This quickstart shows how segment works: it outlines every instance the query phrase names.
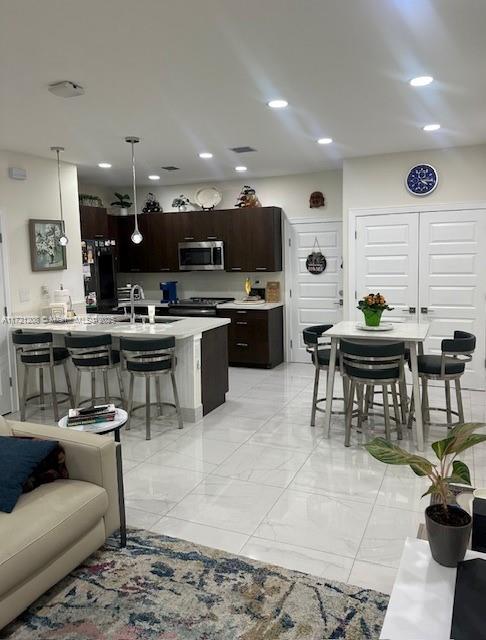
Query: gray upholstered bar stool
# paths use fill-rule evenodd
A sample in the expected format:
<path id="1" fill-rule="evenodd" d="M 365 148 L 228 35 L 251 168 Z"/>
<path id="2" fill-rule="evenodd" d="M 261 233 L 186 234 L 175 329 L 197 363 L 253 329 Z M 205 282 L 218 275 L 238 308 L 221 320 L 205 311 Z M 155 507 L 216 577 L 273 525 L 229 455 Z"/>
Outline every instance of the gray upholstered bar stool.
<path id="1" fill-rule="evenodd" d="M 129 418 L 125 429 L 130 429 L 130 420 L 132 412 L 145 406 L 146 430 L 146 439 L 151 440 L 151 406 L 156 405 L 158 409 L 158 415 L 162 416 L 163 406 L 170 406 L 175 408 L 178 421 L 178 428 L 183 429 L 183 422 L 175 376 L 176 365 L 175 346 L 175 338 L 171 336 L 160 338 L 120 338 L 120 348 L 123 366 L 130 374 L 130 381 L 128 405 Z M 134 380 L 136 376 L 145 378 L 145 387 L 146 403 L 133 407 Z M 175 403 L 161 401 L 160 379 L 162 375 L 170 375 Z M 151 379 L 155 380 L 157 402 L 151 403 Z"/>
<path id="2" fill-rule="evenodd" d="M 307 352 L 311 354 L 312 359 L 315 369 L 311 418 L 310 426 L 315 426 L 316 411 L 324 413 L 326 411 L 318 405 L 325 403 L 326 398 L 318 398 L 318 394 L 320 375 L 321 371 L 329 372 L 330 350 L 330 343 L 326 345 L 325 343 L 319 341 L 328 329 L 332 328 L 332 324 L 310 326 L 303 330 L 303 338 Z M 336 363 L 339 363 L 339 350 L 336 356 Z M 343 400 L 343 398 L 333 397 L 333 400 Z M 344 384 L 344 396 L 346 397 L 346 389 Z M 333 413 L 345 413 L 340 411 L 333 411 Z"/>
<path id="3" fill-rule="evenodd" d="M 18 368 L 23 364 L 24 370 L 23 389 L 20 401 L 21 405 L 21 421 L 25 421 L 25 415 L 27 402 L 38 397 L 42 411 L 48 406 L 45 400 L 45 395 L 51 395 L 55 421 L 59 420 L 58 404 L 68 401 L 74 407 L 72 390 L 67 365 L 69 354 L 65 347 L 53 347 L 53 337 L 51 332 L 24 333 L 20 329 L 12 332 L 12 339 L 15 346 Z M 63 365 L 68 392 L 57 392 L 55 381 L 55 366 Z M 31 369 L 38 369 L 39 377 L 39 394 L 27 395 Z M 49 370 L 51 389 L 51 394 L 46 394 L 44 390 L 44 367 Z"/>
<path id="4" fill-rule="evenodd" d="M 394 412 L 393 420 L 396 424 L 398 439 L 402 439 L 401 417 L 398 400 L 398 393 L 397 389 L 403 376 L 405 346 L 403 342 L 369 342 L 345 340 L 340 340 L 340 364 L 343 375 L 349 380 L 349 391 L 347 395 L 346 416 L 345 446 L 350 446 L 352 425 L 354 396 L 357 395 L 358 409 L 358 430 L 363 429 L 363 423 L 368 419 L 370 402 L 374 388 L 379 385 L 382 391 L 383 401 L 383 412 L 385 424 L 385 437 L 389 442 L 391 438 L 390 419 L 390 410 L 387 391 L 391 390 Z"/>
<path id="5" fill-rule="evenodd" d="M 69 332 L 65 337 L 65 344 L 77 373 L 76 384 L 75 403 L 76 407 L 87 402 L 94 404 L 97 398 L 96 393 L 96 374 L 101 373 L 103 378 L 104 396 L 97 396 L 108 402 L 112 399 L 120 401 L 123 408 L 125 407 L 125 397 L 120 365 L 120 352 L 112 348 L 112 336 L 108 334 L 84 335 L 73 335 Z M 91 375 L 91 398 L 80 402 L 81 377 L 83 372 Z M 108 375 L 109 370 L 115 370 L 118 378 L 120 398 L 110 397 Z"/>
<path id="6" fill-rule="evenodd" d="M 464 373 L 466 363 L 471 361 L 476 345 L 476 337 L 471 333 L 455 330 L 453 339 L 443 339 L 441 343 L 441 355 L 418 355 L 418 369 L 422 384 L 422 410 L 424 423 L 445 426 L 450 429 L 456 424 L 464 423 L 464 414 L 460 379 Z M 445 407 L 430 407 L 428 397 L 428 384 L 429 380 L 437 380 L 444 381 L 445 391 Z M 447 416 L 447 423 L 430 423 L 430 411 L 438 411 L 445 412 Z M 452 409 L 451 402 L 451 393 L 450 384 L 453 380 L 455 384 L 457 411 Z M 410 428 L 414 418 L 415 402 L 412 394 L 411 405 L 408 424 Z M 458 422 L 454 424 L 452 416 L 458 417 Z"/>

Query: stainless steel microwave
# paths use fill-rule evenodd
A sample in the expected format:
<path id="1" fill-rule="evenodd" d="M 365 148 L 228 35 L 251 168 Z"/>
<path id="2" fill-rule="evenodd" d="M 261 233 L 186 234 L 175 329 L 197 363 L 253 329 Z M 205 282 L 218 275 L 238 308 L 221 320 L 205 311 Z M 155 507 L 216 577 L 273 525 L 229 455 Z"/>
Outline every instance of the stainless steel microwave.
<path id="1" fill-rule="evenodd" d="M 184 271 L 191 271 L 224 270 L 224 245 L 223 241 L 191 241 L 191 242 L 178 243 L 179 270 Z"/>

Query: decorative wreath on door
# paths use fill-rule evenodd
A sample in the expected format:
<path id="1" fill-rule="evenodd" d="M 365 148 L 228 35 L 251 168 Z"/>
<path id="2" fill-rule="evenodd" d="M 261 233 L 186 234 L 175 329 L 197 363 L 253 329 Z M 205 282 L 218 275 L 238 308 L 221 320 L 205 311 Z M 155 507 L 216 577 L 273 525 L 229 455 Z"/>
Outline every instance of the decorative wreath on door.
<path id="1" fill-rule="evenodd" d="M 306 260 L 306 267 L 309 272 L 313 274 L 320 274 L 324 272 L 327 266 L 327 261 L 324 255 L 323 255 L 316 236 L 314 242 L 313 250 L 308 256 Z"/>

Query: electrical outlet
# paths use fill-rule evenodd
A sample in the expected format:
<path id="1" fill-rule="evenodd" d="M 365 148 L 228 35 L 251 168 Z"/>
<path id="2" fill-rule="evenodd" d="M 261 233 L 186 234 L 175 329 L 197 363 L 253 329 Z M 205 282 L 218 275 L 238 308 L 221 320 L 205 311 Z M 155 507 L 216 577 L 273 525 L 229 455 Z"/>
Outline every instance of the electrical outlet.
<path id="1" fill-rule="evenodd" d="M 19 291 L 19 299 L 21 303 L 25 303 L 30 301 L 30 290 L 27 288 L 20 288 Z"/>

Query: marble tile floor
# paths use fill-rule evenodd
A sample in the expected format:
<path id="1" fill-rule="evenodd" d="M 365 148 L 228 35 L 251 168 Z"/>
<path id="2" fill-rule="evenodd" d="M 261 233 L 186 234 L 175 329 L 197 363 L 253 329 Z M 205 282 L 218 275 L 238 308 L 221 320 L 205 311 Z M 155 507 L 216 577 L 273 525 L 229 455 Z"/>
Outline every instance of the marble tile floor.
<path id="1" fill-rule="evenodd" d="M 405 467 L 388 467 L 371 458 L 362 445 L 365 437 L 354 433 L 351 448 L 344 448 L 344 421 L 341 415 L 333 416 L 332 436 L 327 440 L 323 428 L 323 414 L 318 414 L 316 428 L 309 427 L 314 369 L 310 364 L 284 364 L 272 370 L 230 368 L 230 390 L 225 404 L 196 424 L 188 424 L 180 431 L 171 419 L 153 421 L 151 442 L 144 440 L 144 420 L 133 418 L 130 432 L 121 431 L 128 524 L 193 541 L 289 568 L 389 593 L 395 577 L 405 538 L 416 535 L 427 501 L 421 499 L 425 482 Z M 466 420 L 486 421 L 486 393 L 464 390 L 463 395 Z M 465 456 L 477 486 L 486 486 L 486 443 Z M 41 413 L 32 408 L 27 415 L 28 420 L 53 423 L 52 412 Z M 370 435 L 383 433 L 382 424 L 378 418 L 370 422 Z M 431 427 L 428 442 L 445 436 L 445 429 Z M 432 388 L 429 396 L 436 402 L 443 403 L 443 391 Z M 402 445 L 410 450 L 415 450 L 408 431 Z"/>

